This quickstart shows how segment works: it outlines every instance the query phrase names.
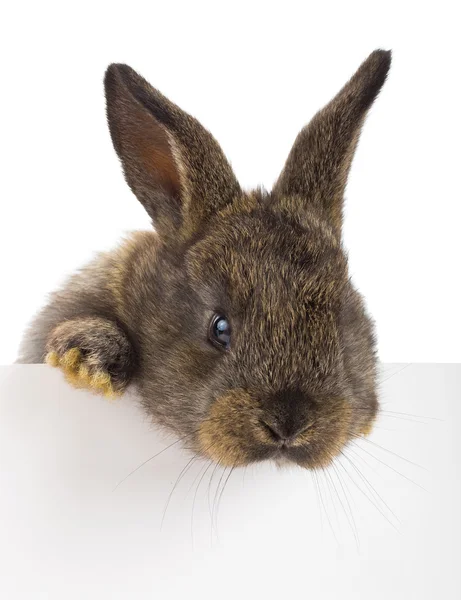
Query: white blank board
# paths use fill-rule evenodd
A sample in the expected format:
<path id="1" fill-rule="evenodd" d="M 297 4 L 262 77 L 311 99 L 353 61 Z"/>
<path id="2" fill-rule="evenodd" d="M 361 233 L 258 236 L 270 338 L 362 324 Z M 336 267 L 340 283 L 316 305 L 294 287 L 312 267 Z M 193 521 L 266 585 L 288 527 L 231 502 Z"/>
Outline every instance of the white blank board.
<path id="1" fill-rule="evenodd" d="M 281 470 L 268 463 L 234 471 L 231 476 L 203 460 L 191 460 L 191 455 L 176 443 L 124 479 L 131 471 L 175 441 L 155 430 L 138 406 L 133 393 L 114 403 L 68 386 L 58 371 L 42 365 L 1 367 L 0 372 L 0 597 L 10 600 L 33 598 L 50 600 L 176 598 L 288 598 L 402 600 L 407 598 L 457 600 L 461 597 L 460 447 L 461 365 L 382 365 L 381 382 L 382 414 L 370 439 L 349 447 L 334 469 L 316 474 L 296 468 Z"/>

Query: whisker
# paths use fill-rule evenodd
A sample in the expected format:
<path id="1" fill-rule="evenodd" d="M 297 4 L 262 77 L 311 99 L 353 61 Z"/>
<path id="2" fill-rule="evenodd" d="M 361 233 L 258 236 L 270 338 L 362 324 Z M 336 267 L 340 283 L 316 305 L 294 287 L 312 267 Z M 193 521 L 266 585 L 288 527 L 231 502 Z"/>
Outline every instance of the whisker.
<path id="1" fill-rule="evenodd" d="M 320 498 L 318 480 L 317 473 L 315 469 L 311 470 L 313 480 L 315 484 L 316 493 L 317 497 L 319 510 L 320 514 L 321 527 L 322 531 L 322 533 L 324 528 L 323 521 L 323 515 L 320 500 Z"/>
<path id="2" fill-rule="evenodd" d="M 324 501 L 323 496 L 320 485 L 319 484 L 319 489 L 321 502 L 326 515 L 327 521 L 332 532 L 335 540 L 338 545 L 339 545 L 339 543 L 337 538 L 333 527 Z M 319 478 L 319 482 L 320 484 L 320 480 Z"/>
<path id="3" fill-rule="evenodd" d="M 194 486 L 197 481 L 197 480 L 205 467 L 207 463 L 205 461 L 205 463 L 199 470 L 197 474 L 190 485 L 186 495 L 190 493 Z M 198 459 L 201 459 L 201 457 L 197 456 Z"/>
<path id="4" fill-rule="evenodd" d="M 336 467 L 335 462 L 332 462 L 332 467 L 335 474 L 338 479 L 340 485 L 349 510 L 351 520 L 349 520 L 349 516 L 342 502 L 341 503 L 347 519 L 353 533 L 356 543 L 358 552 L 360 552 L 360 547 L 358 535 L 358 532 L 353 514 L 349 500 L 344 488 L 339 472 Z M 343 484 L 346 485 L 346 483 Z M 339 498 L 339 492 L 338 495 Z"/>
<path id="5" fill-rule="evenodd" d="M 338 526 L 340 533 L 341 529 L 340 522 L 336 505 L 334 501 L 333 495 L 330 483 L 331 483 L 331 477 L 328 471 L 325 467 L 322 467 L 322 469 L 324 476 L 327 481 L 327 486 L 331 502 L 333 506 L 334 512 Z M 333 484 L 333 488 L 336 492 L 334 485 Z"/>
<path id="6" fill-rule="evenodd" d="M 203 452 L 205 456 L 203 456 L 200 454 L 196 454 L 196 458 L 202 460 L 204 459 L 210 461 L 208 462 L 213 462 L 212 459 L 208 459 L 206 456 L 207 451 L 213 446 L 211 445 L 204 449 Z M 193 481 L 187 492 L 188 493 L 192 490 L 198 478 L 202 472 L 204 465 L 199 471 Z M 189 448 L 189 450 L 193 450 L 191 449 Z"/>
<path id="7" fill-rule="evenodd" d="M 342 463 L 339 460 L 338 463 L 346 473 L 351 480 L 355 486 L 360 492 L 372 505 L 381 515 L 396 531 L 400 533 L 396 526 L 394 524 L 373 500 L 373 499 L 369 497 L 357 483 Z"/>
<path id="8" fill-rule="evenodd" d="M 395 414 L 385 410 L 379 409 L 376 415 L 376 419 L 385 418 L 389 418 L 398 419 L 402 421 L 408 421 L 416 423 L 425 424 L 430 424 L 423 420 L 425 417 L 414 415 L 408 415 L 395 413 Z M 354 407 L 353 411 L 356 414 L 363 414 L 370 417 L 370 410 L 366 408 Z"/>
<path id="9" fill-rule="evenodd" d="M 219 490 L 225 474 L 228 468 L 226 465 L 223 470 L 217 486 L 215 490 L 215 491 L 212 508 L 212 523 L 214 523 L 216 534 L 218 537 L 218 530 L 216 518 L 215 514 L 217 498 L 218 498 Z"/>
<path id="10" fill-rule="evenodd" d="M 165 452 L 172 447 L 189 438 L 195 435 L 199 432 L 200 428 L 190 433 L 176 440 L 172 443 L 151 457 L 146 460 L 129 473 L 126 477 L 119 481 L 112 491 L 113 492 L 132 475 L 144 466 Z M 206 418 L 201 423 L 213 421 L 219 419 L 213 418 Z"/>
<path id="11" fill-rule="evenodd" d="M 377 470 L 377 469 L 364 459 L 361 455 L 356 452 L 355 453 L 356 458 L 369 468 L 369 469 L 374 471 L 376 474 Z M 348 450 L 352 451 L 352 449 L 350 445 L 344 446 L 344 450 Z M 352 442 L 353 445 L 356 446 L 356 442 Z"/>
<path id="12" fill-rule="evenodd" d="M 379 374 L 381 375 L 387 373 L 396 369 L 396 367 L 395 366 L 384 369 L 379 369 Z"/>
<path id="13" fill-rule="evenodd" d="M 193 532 L 194 514 L 196 499 L 200 486 L 207 472 L 213 463 L 213 461 L 209 460 L 207 465 L 205 469 L 201 468 L 203 469 L 198 474 L 202 473 L 197 485 L 193 498 L 191 516 L 191 528 L 192 546 L 194 542 Z M 197 478 L 193 481 L 195 482 Z"/>
<path id="14" fill-rule="evenodd" d="M 401 524 L 400 520 L 394 512 L 388 505 L 384 500 L 381 495 L 377 492 L 374 486 L 370 483 L 368 479 L 354 463 L 350 457 L 349 458 L 344 452 L 343 454 L 350 462 L 353 467 L 364 482 L 379 501 L 386 507 L 396 520 L 400 524 Z M 349 450 L 350 452 L 354 452 L 350 447 Z M 356 457 L 359 455 L 355 453 Z"/>
<path id="15" fill-rule="evenodd" d="M 208 508 L 210 519 L 211 524 L 210 533 L 210 539 L 211 545 L 213 542 L 213 530 L 214 526 L 213 519 L 213 514 L 210 497 L 212 481 L 213 481 L 215 474 L 219 466 L 220 465 L 217 461 L 215 464 L 208 482 L 207 490 Z"/>
<path id="16" fill-rule="evenodd" d="M 248 465 L 245 465 L 243 472 L 242 479 L 242 487 L 246 486 L 245 485 L 245 480 L 248 467 Z"/>
<path id="17" fill-rule="evenodd" d="M 388 468 L 393 471 L 400 476 L 427 493 L 428 493 L 428 490 L 410 478 L 383 461 L 357 444 L 354 444 L 355 446 L 367 454 L 380 463 Z"/>
<path id="18" fill-rule="evenodd" d="M 117 485 L 113 488 L 112 492 L 113 492 L 132 475 L 148 463 L 162 454 L 175 445 L 179 443 L 188 437 L 194 434 L 190 434 L 177 440 L 171 444 L 164 448 L 153 456 L 146 460 L 133 470 L 125 477 L 117 483 Z"/>
<path id="19" fill-rule="evenodd" d="M 355 436 L 355 438 L 361 440 L 374 446 L 402 460 L 427 472 L 429 470 L 423 466 L 416 463 L 388 449 L 387 449 L 373 441 L 367 438 L 360 436 Z"/>
<path id="20" fill-rule="evenodd" d="M 428 423 L 425 422 L 420 419 L 405 417 L 398 415 L 387 414 L 383 412 L 379 414 L 384 418 L 389 418 L 396 419 L 400 421 L 406 421 L 414 423 L 423 424 L 427 425 Z"/>
<path id="21" fill-rule="evenodd" d="M 403 371 L 413 364 L 414 363 L 409 363 L 400 369 L 395 373 L 388 377 L 383 380 L 379 381 L 379 385 L 381 385 L 385 382 L 391 379 L 402 372 Z"/>
<path id="22" fill-rule="evenodd" d="M 171 499 L 174 492 L 177 486 L 187 471 L 197 459 L 197 456 L 193 456 L 187 463 L 179 475 L 169 495 L 163 512 L 160 529 L 162 530 L 165 518 L 166 513 Z"/>
<path id="23" fill-rule="evenodd" d="M 216 527 L 218 527 L 218 515 L 222 497 L 223 497 L 224 491 L 231 476 L 234 471 L 235 467 L 235 465 L 233 465 L 230 470 L 229 473 L 224 481 L 223 488 L 222 486 L 221 492 L 218 498 L 216 509 Z"/>
<path id="24" fill-rule="evenodd" d="M 424 419 L 433 420 L 441 422 L 445 422 L 445 419 L 443 419 L 436 417 L 420 415 L 402 412 L 392 411 L 384 410 L 386 411 L 381 411 L 385 414 L 390 414 L 399 415 L 418 418 L 420 419 Z"/>
<path id="25" fill-rule="evenodd" d="M 396 433 L 402 433 L 402 430 L 385 428 L 375 424 L 373 426 L 373 430 L 376 429 L 381 430 L 379 431 L 384 431 Z"/>

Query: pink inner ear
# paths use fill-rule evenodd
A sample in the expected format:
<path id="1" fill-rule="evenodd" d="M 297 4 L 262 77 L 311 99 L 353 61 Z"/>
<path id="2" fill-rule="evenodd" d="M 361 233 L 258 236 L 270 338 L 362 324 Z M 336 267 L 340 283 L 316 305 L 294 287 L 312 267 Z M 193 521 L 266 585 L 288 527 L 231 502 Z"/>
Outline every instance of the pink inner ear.
<path id="1" fill-rule="evenodd" d="M 154 189 L 160 187 L 168 194 L 174 197 L 179 197 L 181 189 L 178 169 L 172 151 L 168 136 L 163 126 L 158 123 L 155 118 L 141 107 L 132 107 L 128 125 L 122 133 L 124 144 L 137 168 L 139 183 L 151 185 Z"/>

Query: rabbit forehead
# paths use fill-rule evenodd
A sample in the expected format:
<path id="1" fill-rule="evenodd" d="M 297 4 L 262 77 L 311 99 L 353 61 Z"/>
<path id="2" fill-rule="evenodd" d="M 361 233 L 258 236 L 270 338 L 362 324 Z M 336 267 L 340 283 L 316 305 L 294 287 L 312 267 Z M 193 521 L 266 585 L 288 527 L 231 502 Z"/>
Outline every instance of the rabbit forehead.
<path id="1" fill-rule="evenodd" d="M 209 224 L 201 239 L 189 249 L 186 255 L 186 268 L 191 281 L 200 293 L 213 293 L 213 289 L 223 291 L 232 300 L 246 301 L 254 294 L 269 303 L 271 298 L 288 302 L 309 301 L 313 303 L 337 303 L 348 277 L 346 258 L 338 241 L 320 226 L 305 228 L 293 223 L 268 209 L 259 209 L 250 214 L 237 214 L 217 215 Z"/>

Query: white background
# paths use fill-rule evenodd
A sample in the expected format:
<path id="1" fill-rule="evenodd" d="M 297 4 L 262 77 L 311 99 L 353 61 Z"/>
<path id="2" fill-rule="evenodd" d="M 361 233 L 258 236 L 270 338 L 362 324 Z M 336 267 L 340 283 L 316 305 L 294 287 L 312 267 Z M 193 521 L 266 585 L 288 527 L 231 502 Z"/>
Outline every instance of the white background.
<path id="1" fill-rule="evenodd" d="M 309 600 L 459 600 L 461 596 L 461 486 L 460 482 L 461 440 L 459 436 L 461 365 L 385 365 L 381 378 L 382 412 L 371 438 L 351 443 L 331 468 L 315 473 L 294 467 L 279 469 L 267 462 L 229 473 L 199 460 L 190 461 L 190 455 L 154 430 L 129 394 L 115 403 L 71 388 L 58 370 L 42 365 L 16 365 L 0 368 L 0 598 L 7 600 L 185 600 L 260 600 Z"/>
<path id="2" fill-rule="evenodd" d="M 374 48 L 392 48 L 394 60 L 390 77 L 370 114 L 354 162 L 347 192 L 345 242 L 350 251 L 351 271 L 378 324 L 380 358 L 385 361 L 461 361 L 461 346 L 459 261 L 460 255 L 460 76 L 459 19 L 455 12 L 456 2 L 351 1 L 331 2 L 129 2 L 7 2 L 1 10 L 0 213 L 1 298 L 2 330 L 0 341 L 0 364 L 14 361 L 22 328 L 50 290 L 95 251 L 112 247 L 126 229 L 149 227 L 148 219 L 124 182 L 105 123 L 102 77 L 109 62 L 126 62 L 187 111 L 199 118 L 218 138 L 245 188 L 261 183 L 270 188 L 278 174 L 297 132 L 339 89 Z"/>

